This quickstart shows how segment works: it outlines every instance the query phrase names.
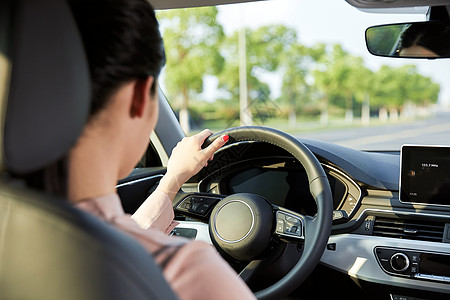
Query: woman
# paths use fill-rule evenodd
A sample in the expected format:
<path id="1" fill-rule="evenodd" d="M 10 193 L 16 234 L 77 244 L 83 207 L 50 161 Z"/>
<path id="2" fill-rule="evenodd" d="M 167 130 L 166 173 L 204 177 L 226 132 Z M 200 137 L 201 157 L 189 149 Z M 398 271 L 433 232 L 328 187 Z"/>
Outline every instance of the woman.
<path id="1" fill-rule="evenodd" d="M 118 180 L 128 175 L 145 151 L 150 134 L 154 128 L 158 117 L 157 79 L 165 59 L 162 41 L 153 9 L 145 0 L 79 0 L 70 3 L 85 46 L 92 80 L 92 101 L 90 117 L 79 139 L 67 157 L 67 197 L 75 206 L 96 216 L 136 238 L 153 256 L 162 269 L 165 277 L 177 295 L 182 299 L 255 299 L 246 285 L 210 245 L 166 235 L 174 226 L 173 220 L 172 199 L 184 182 L 203 168 L 212 157 L 214 152 L 226 143 L 228 137 L 224 136 L 205 149 L 201 149 L 202 142 L 212 133 L 206 130 L 190 138 L 183 139 L 173 151 L 167 167 L 167 172 L 155 191 L 132 217 L 124 213 L 115 186 Z"/>

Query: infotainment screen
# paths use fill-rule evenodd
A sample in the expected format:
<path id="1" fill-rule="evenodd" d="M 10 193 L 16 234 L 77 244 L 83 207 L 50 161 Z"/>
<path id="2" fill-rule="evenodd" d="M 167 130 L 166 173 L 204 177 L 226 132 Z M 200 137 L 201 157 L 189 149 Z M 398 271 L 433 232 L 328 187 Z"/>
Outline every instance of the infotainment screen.
<path id="1" fill-rule="evenodd" d="M 440 146 L 427 146 L 403 145 L 401 151 L 401 163 L 400 186 L 400 201 L 404 202 L 443 205 L 450 205 L 450 147 Z"/>

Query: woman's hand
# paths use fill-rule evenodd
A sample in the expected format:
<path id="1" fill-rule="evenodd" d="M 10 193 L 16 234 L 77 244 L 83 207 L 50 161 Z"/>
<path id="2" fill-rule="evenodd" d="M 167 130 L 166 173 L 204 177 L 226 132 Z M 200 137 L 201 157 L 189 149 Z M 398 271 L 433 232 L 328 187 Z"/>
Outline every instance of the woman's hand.
<path id="1" fill-rule="evenodd" d="M 172 199 L 184 183 L 190 178 L 199 172 L 203 167 L 207 166 L 208 162 L 213 159 L 213 154 L 228 141 L 229 137 L 226 135 L 218 138 L 206 148 L 202 149 L 201 147 L 204 142 L 213 132 L 207 129 L 193 136 L 183 138 L 173 150 L 168 162 L 167 172 L 161 181 L 158 187 L 159 190 L 166 193 Z"/>

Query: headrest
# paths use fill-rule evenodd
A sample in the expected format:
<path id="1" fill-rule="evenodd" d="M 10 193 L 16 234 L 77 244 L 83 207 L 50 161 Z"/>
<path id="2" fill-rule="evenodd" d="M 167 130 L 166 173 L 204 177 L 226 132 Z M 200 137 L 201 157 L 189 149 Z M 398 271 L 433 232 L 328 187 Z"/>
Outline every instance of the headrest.
<path id="1" fill-rule="evenodd" d="M 0 56 L 7 54 L 12 64 L 8 89 L 6 87 L 6 115 L 3 111 L 3 163 L 10 172 L 22 174 L 37 170 L 61 158 L 75 142 L 81 132 L 88 115 L 90 95 L 90 84 L 88 67 L 81 40 L 69 7 L 65 1 L 55 0 L 36 1 L 32 0 L 22 0 L 20 1 L 2 1 L 2 6 L 9 2 L 10 18 L 9 38 L 6 38 L 6 43 L 1 42 Z M 9 7 L 1 7 L 0 12 Z"/>

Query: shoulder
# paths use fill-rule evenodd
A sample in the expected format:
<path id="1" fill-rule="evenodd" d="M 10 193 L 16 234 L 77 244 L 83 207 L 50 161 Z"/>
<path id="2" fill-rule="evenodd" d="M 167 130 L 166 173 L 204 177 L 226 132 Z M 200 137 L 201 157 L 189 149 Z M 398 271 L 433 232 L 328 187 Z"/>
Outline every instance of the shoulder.
<path id="1" fill-rule="evenodd" d="M 184 239 L 180 239 L 177 237 L 166 237 L 165 241 L 161 241 L 160 248 L 152 253 L 155 259 L 160 265 L 163 270 L 169 274 L 173 274 L 173 270 L 178 270 L 192 267 L 197 268 L 199 264 L 208 265 L 210 266 L 216 263 L 217 260 L 223 260 L 221 258 L 213 246 L 200 241 L 193 241 Z"/>
<path id="2" fill-rule="evenodd" d="M 253 294 L 247 286 L 225 260 L 221 257 L 213 246 L 199 241 L 192 241 L 181 246 L 166 264 L 162 266 L 167 280 L 179 295 L 183 295 L 182 299 L 255 299 Z"/>

